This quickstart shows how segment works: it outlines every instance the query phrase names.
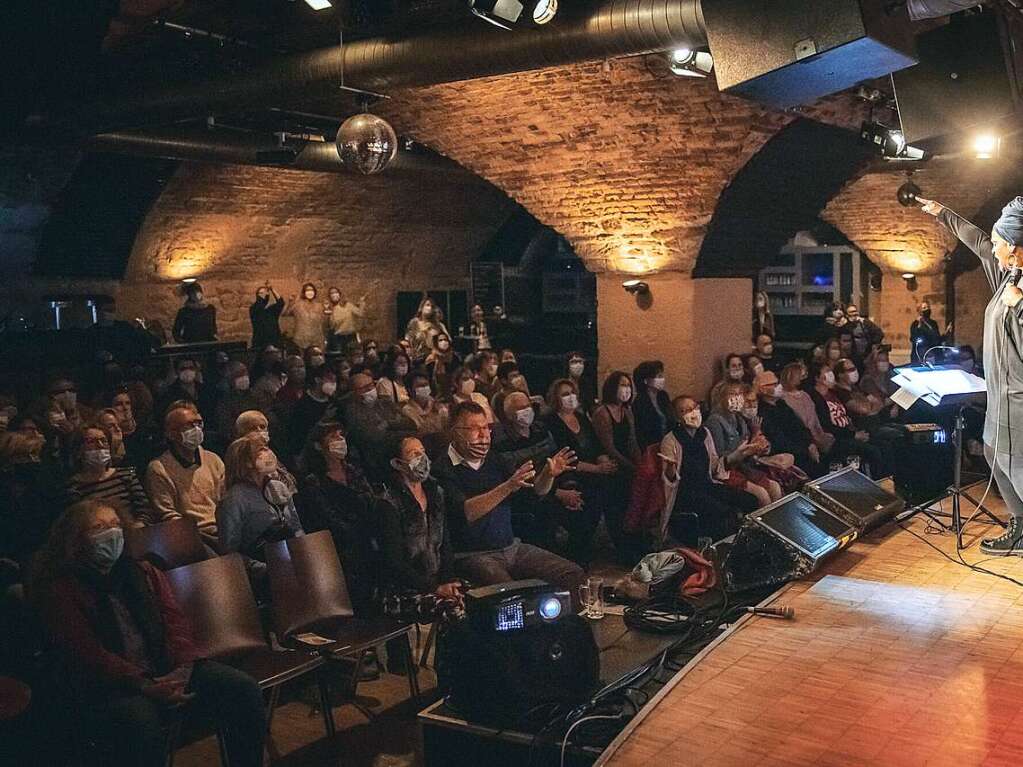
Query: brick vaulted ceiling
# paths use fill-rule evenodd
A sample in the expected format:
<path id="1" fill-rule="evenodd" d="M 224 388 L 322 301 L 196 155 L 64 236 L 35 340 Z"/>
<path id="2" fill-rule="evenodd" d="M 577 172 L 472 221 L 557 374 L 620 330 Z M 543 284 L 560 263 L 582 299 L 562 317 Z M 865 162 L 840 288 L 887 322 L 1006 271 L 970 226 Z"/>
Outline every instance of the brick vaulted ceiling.
<path id="1" fill-rule="evenodd" d="M 501 188 L 543 222 L 565 235 L 592 271 L 644 272 L 669 270 L 691 272 L 720 194 L 739 169 L 779 130 L 796 117 L 719 93 L 713 81 L 673 77 L 657 56 L 564 67 L 397 92 L 374 110 L 391 120 L 398 132 L 411 135 Z M 849 128 L 858 127 L 863 107 L 845 93 L 800 110 L 802 115 Z"/>

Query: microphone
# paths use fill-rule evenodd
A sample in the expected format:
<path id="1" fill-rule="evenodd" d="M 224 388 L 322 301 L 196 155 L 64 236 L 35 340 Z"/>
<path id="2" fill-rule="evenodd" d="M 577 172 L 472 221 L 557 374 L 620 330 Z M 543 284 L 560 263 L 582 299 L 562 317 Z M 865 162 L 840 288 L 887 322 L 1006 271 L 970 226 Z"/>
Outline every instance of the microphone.
<path id="1" fill-rule="evenodd" d="M 1023 268 L 1017 266 L 1010 269 L 1008 284 L 1017 287 L 1023 277 Z"/>
<path id="2" fill-rule="evenodd" d="M 789 606 L 773 607 L 751 607 L 744 607 L 745 613 L 761 616 L 789 620 L 794 619 L 795 612 L 793 607 Z"/>

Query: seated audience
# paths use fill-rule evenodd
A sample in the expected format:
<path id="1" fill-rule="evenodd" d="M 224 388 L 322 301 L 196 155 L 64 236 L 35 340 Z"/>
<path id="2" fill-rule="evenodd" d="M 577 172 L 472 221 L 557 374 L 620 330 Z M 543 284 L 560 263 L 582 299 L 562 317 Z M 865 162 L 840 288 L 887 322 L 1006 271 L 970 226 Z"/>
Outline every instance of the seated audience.
<path id="1" fill-rule="evenodd" d="M 494 414 L 486 397 L 476 391 L 476 382 L 470 369 L 466 367 L 458 367 L 451 372 L 449 380 L 451 388 L 448 393 L 449 399 L 452 405 L 470 401 L 474 402 L 486 411 L 490 424 L 494 422 Z"/>
<path id="2" fill-rule="evenodd" d="M 770 454 L 770 444 L 762 434 L 752 435 L 748 426 L 742 415 L 747 388 L 745 384 L 727 383 L 719 391 L 718 400 L 713 403 L 712 411 L 707 420 L 706 428 L 712 436 L 717 454 L 721 456 L 729 473 L 729 484 L 755 496 L 762 507 L 783 496 L 780 485 L 756 467 L 750 459 Z"/>
<path id="3" fill-rule="evenodd" d="M 496 353 L 488 349 L 482 349 L 473 357 L 472 368 L 474 372 L 476 383 L 475 391 L 490 401 L 500 388 L 500 382 L 498 378 L 498 363 Z"/>
<path id="4" fill-rule="evenodd" d="M 810 432 L 821 456 L 825 456 L 830 450 L 834 443 L 834 437 L 824 430 L 818 417 L 816 407 L 808 392 L 804 390 L 803 386 L 808 376 L 806 366 L 801 362 L 793 362 L 783 368 L 781 376 L 782 394 L 784 400 Z"/>
<path id="5" fill-rule="evenodd" d="M 416 435 L 415 423 L 404 415 L 395 402 L 387 400 L 381 400 L 372 377 L 364 372 L 352 376 L 352 397 L 345 414 L 347 429 L 352 440 L 360 449 L 367 470 L 374 482 L 382 482 L 389 473 L 390 459 L 396 452 L 397 446 L 404 437 Z"/>
<path id="6" fill-rule="evenodd" d="M 431 435 L 442 435 L 446 430 L 447 426 L 448 406 L 435 399 L 429 378 L 424 372 L 413 372 L 408 379 L 408 386 L 411 396 L 409 400 L 402 409 L 403 414 L 415 424 L 417 435 L 421 438 Z"/>
<path id="7" fill-rule="evenodd" d="M 451 413 L 452 443 L 447 452 L 435 463 L 434 474 L 444 489 L 455 552 L 455 570 L 475 585 L 489 585 L 527 578 L 540 578 L 558 587 L 570 589 L 573 593 L 584 577 L 584 572 L 575 564 L 543 549 L 521 542 L 515 537 L 512 527 L 511 496 L 524 491 L 542 499 L 550 492 L 556 479 L 568 470 L 574 456 L 567 450 L 559 451 L 549 458 L 540 472 L 536 472 L 531 462 L 527 461 L 509 473 L 491 450 L 491 434 L 485 411 L 473 402 L 458 404 Z"/>
<path id="8" fill-rule="evenodd" d="M 278 468 L 277 456 L 257 438 L 246 437 L 233 441 L 227 450 L 225 463 L 226 490 L 216 509 L 216 519 L 220 551 L 224 553 L 239 552 L 243 557 L 251 579 L 261 586 L 266 573 L 265 556 L 265 545 L 305 534 L 293 502 L 293 490 L 274 476 Z"/>
<path id="9" fill-rule="evenodd" d="M 775 373 L 779 372 L 783 364 L 779 358 L 775 354 L 774 339 L 766 333 L 762 333 L 756 337 L 755 344 L 755 354 L 761 363 L 764 369 Z"/>
<path id="10" fill-rule="evenodd" d="M 215 423 L 217 443 L 223 447 L 231 443 L 235 421 L 242 412 L 257 409 L 259 403 L 255 395 L 251 390 L 249 371 L 244 362 L 232 361 L 227 364 L 225 372 L 226 389 L 217 402 L 215 413 Z"/>
<path id="11" fill-rule="evenodd" d="M 323 347 L 316 345 L 306 347 L 303 357 L 307 371 L 318 368 L 326 364 L 326 357 Z"/>
<path id="12" fill-rule="evenodd" d="M 73 505 L 56 521 L 39 556 L 30 589 L 46 628 L 64 662 L 82 728 L 103 744 L 107 764 L 153 767 L 167 762 L 166 711 L 193 698 L 224 734 L 226 750 L 233 767 L 258 767 L 263 764 L 263 746 L 267 727 L 263 697 L 254 678 L 229 666 L 199 656 L 187 619 L 181 613 L 164 575 L 147 562 L 136 562 L 124 553 L 124 534 L 116 511 L 102 503 L 87 501 Z"/>
<path id="13" fill-rule="evenodd" d="M 777 453 L 790 454 L 794 457 L 795 464 L 804 472 L 813 478 L 822 475 L 820 448 L 815 443 L 810 431 L 786 402 L 783 396 L 784 392 L 777 375 L 771 371 L 766 371 L 755 378 L 756 394 L 759 398 L 759 406 L 757 414 L 761 420 L 762 431 Z"/>
<path id="14" fill-rule="evenodd" d="M 202 412 L 214 412 L 214 406 L 212 401 L 213 393 L 202 383 L 200 367 L 196 361 L 187 357 L 177 358 L 174 364 L 175 377 L 167 387 L 161 392 L 154 407 L 154 416 L 157 422 L 162 422 L 173 403 L 181 401 L 192 403 Z"/>
<path id="15" fill-rule="evenodd" d="M 302 397 L 294 404 L 286 421 L 286 428 L 288 443 L 286 462 L 293 462 L 302 451 L 315 424 L 323 420 L 337 420 L 336 408 L 333 401 L 337 388 L 336 376 L 329 367 L 322 365 L 308 371 L 306 389 Z"/>
<path id="16" fill-rule="evenodd" d="M 737 531 L 743 515 L 755 510 L 760 505 L 757 498 L 734 484 L 728 482 L 729 472 L 718 455 L 711 434 L 703 423 L 699 403 L 691 396 L 681 396 L 672 401 L 676 420 L 671 432 L 664 437 L 659 448 L 661 459 L 666 502 L 660 521 L 660 534 L 662 541 L 668 530 L 681 543 L 692 546 L 697 545 L 700 538 L 709 538 L 716 541 Z"/>
<path id="17" fill-rule="evenodd" d="M 117 514 L 123 528 L 138 527 L 156 522 L 156 515 L 133 467 L 113 467 L 109 438 L 100 426 L 87 426 L 77 432 L 72 442 L 72 473 L 64 488 L 65 506 L 81 501 L 95 501 L 113 509 Z"/>
<path id="18" fill-rule="evenodd" d="M 451 340 L 446 332 L 439 332 L 432 339 L 433 346 L 432 350 L 424 361 L 424 366 L 433 384 L 438 392 L 450 392 L 450 376 L 454 369 L 460 366 L 460 361 L 452 349 Z"/>
<path id="19" fill-rule="evenodd" d="M 164 433 L 168 447 L 165 452 L 150 463 L 146 471 L 145 486 L 158 521 L 181 517 L 193 519 L 205 541 L 215 548 L 217 543 L 216 508 L 224 493 L 225 467 L 220 457 L 202 447 L 204 436 L 202 416 L 192 404 L 186 402 L 173 405 L 164 419 Z"/>
<path id="20" fill-rule="evenodd" d="M 411 369 L 411 361 L 407 354 L 400 349 L 387 353 L 383 365 L 383 372 L 376 385 L 380 399 L 390 400 L 402 407 L 409 401 L 410 395 L 405 385 L 405 380 Z"/>
<path id="21" fill-rule="evenodd" d="M 307 368 L 303 358 L 297 355 L 289 355 L 284 362 L 286 377 L 286 381 L 276 395 L 276 404 L 293 404 L 303 397 L 306 386 L 306 380 Z"/>
<path id="22" fill-rule="evenodd" d="M 858 456 L 866 465 L 860 465 L 863 471 L 876 479 L 886 476 L 887 467 L 880 451 L 870 443 L 870 435 L 864 430 L 856 429 L 842 401 L 834 392 L 836 381 L 835 375 L 831 367 L 826 363 L 818 362 L 811 367 L 811 378 L 815 384 L 810 393 L 815 405 L 818 417 L 823 428 L 834 437 L 835 444 L 828 454 L 828 460 L 835 468 L 851 456 Z"/>
<path id="23" fill-rule="evenodd" d="M 127 390 L 121 389 L 113 392 L 108 401 L 109 411 L 115 414 L 117 428 L 120 432 L 123 446 L 123 454 L 116 465 L 132 467 L 141 478 L 154 453 L 152 426 L 148 421 L 139 420 L 136 415 L 132 398 Z M 103 428 L 111 430 L 107 437 L 112 437 L 113 428 L 109 424 Z M 105 423 L 101 414 L 101 426 Z"/>
<path id="24" fill-rule="evenodd" d="M 401 594 L 405 593 L 432 594 L 448 599 L 459 599 L 461 583 L 454 577 L 454 565 L 444 497 L 439 485 L 431 476 L 431 462 L 421 441 L 413 436 L 402 440 L 392 463 L 393 472 L 388 481 L 385 498 L 389 502 L 381 504 L 380 537 L 383 571 L 382 578 L 386 592 Z"/>
<path id="25" fill-rule="evenodd" d="M 118 467 L 128 465 L 127 458 L 127 450 L 116 411 L 111 408 L 104 408 L 97 412 L 94 419 L 95 424 L 104 431 L 110 446 L 111 458 L 111 466 Z"/>
<path id="26" fill-rule="evenodd" d="M 282 362 L 275 360 L 264 367 L 263 371 L 258 374 L 252 385 L 251 389 L 255 402 L 256 408 L 265 414 L 269 414 L 277 400 L 278 395 L 286 383 L 288 376 L 287 371 Z"/>
<path id="27" fill-rule="evenodd" d="M 379 550 L 380 505 L 374 494 L 363 469 L 351 454 L 343 427 L 338 423 L 326 422 L 317 425 L 310 436 L 302 461 L 308 473 L 303 480 L 296 504 L 303 529 L 308 533 L 326 530 L 330 532 L 341 562 L 356 615 L 372 614 L 379 609 L 379 562 L 376 554 Z"/>
<path id="28" fill-rule="evenodd" d="M 565 367 L 563 373 L 563 377 L 569 380 L 575 385 L 582 409 L 589 413 L 597 403 L 597 383 L 595 375 L 588 368 L 583 353 L 576 351 L 570 351 L 565 358 Z"/>

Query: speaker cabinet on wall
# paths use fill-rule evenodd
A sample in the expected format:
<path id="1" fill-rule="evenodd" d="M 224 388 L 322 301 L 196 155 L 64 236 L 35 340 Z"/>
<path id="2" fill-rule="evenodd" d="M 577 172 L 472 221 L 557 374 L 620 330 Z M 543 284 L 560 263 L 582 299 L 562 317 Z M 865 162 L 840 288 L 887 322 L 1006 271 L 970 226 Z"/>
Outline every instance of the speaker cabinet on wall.
<path id="1" fill-rule="evenodd" d="M 948 134 L 969 140 L 971 131 L 992 128 L 1014 110 L 1014 96 L 996 13 L 989 12 L 953 18 L 947 25 L 920 35 L 917 41 L 920 64 L 893 74 L 893 83 L 905 137 L 910 143 Z"/>
<path id="2" fill-rule="evenodd" d="M 886 0 L 708 0 L 702 4 L 710 47 L 714 57 L 717 82 L 720 90 L 779 108 L 809 103 L 823 96 L 840 91 L 864 80 L 881 77 L 916 63 L 912 33 L 905 5 Z"/>

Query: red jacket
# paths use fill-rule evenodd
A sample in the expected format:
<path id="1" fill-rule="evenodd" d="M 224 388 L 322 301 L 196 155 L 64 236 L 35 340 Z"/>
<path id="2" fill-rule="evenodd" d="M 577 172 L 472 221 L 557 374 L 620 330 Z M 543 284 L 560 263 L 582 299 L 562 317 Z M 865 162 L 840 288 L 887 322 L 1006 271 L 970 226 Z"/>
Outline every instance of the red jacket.
<path id="1" fill-rule="evenodd" d="M 44 621 L 55 644 L 64 654 L 70 664 L 72 673 L 91 686 L 115 687 L 139 689 L 149 680 L 143 669 L 105 648 L 93 627 L 98 615 L 98 593 L 84 581 L 70 574 L 57 579 L 50 588 L 48 597 L 41 606 Z M 156 600 L 164 627 L 167 657 L 173 668 L 194 661 L 199 657 L 190 625 L 178 606 L 164 574 L 146 562 L 139 562 Z"/>

